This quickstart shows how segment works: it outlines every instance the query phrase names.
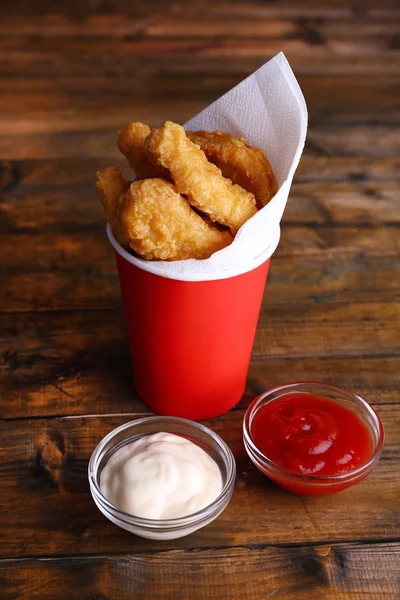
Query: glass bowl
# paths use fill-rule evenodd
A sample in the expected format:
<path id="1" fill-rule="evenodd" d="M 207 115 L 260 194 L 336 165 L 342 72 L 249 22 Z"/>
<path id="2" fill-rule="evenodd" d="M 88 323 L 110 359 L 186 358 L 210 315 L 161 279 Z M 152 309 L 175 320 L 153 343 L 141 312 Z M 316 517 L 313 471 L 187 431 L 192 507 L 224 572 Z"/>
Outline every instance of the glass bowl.
<path id="1" fill-rule="evenodd" d="M 141 537 L 150 539 L 169 540 L 185 536 L 207 525 L 220 515 L 229 503 L 233 493 L 236 474 L 235 460 L 231 451 L 225 442 L 216 434 L 208 428 L 198 423 L 181 418 L 161 416 L 152 416 L 135 420 L 127 423 L 110 432 L 98 445 L 93 452 L 89 462 L 88 473 L 90 488 L 95 504 L 106 517 L 115 524 Z M 218 464 L 221 474 L 223 487 L 218 497 L 209 505 L 195 513 L 179 518 L 160 520 L 146 519 L 124 512 L 108 501 L 101 491 L 100 486 L 100 477 L 103 469 L 112 454 L 121 447 L 136 440 L 140 437 L 158 432 L 166 432 L 182 436 L 201 447 Z"/>
<path id="2" fill-rule="evenodd" d="M 367 402 L 357 395 L 347 390 L 334 385 L 316 382 L 299 382 L 276 387 L 265 392 L 256 398 L 250 405 L 245 414 L 243 426 L 243 437 L 246 450 L 250 458 L 258 469 L 281 487 L 291 492 L 301 495 L 328 495 L 338 492 L 363 480 L 371 473 L 378 461 L 382 450 L 384 439 L 384 431 L 380 418 Z M 329 476 L 307 475 L 296 472 L 282 466 L 272 461 L 259 450 L 254 442 L 252 435 L 252 424 L 259 410 L 266 405 L 288 394 L 295 394 L 297 393 L 313 395 L 339 403 L 354 412 L 366 427 L 370 434 L 372 442 L 372 451 L 369 459 L 355 469 L 336 475 Z"/>

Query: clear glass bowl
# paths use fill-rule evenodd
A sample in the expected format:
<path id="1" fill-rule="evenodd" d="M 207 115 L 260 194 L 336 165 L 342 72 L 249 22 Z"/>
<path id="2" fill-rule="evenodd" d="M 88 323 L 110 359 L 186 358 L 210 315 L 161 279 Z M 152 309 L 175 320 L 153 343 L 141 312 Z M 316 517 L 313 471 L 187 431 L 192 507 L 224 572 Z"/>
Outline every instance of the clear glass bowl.
<path id="1" fill-rule="evenodd" d="M 185 536 L 207 525 L 221 514 L 228 504 L 233 494 L 236 472 L 235 460 L 231 451 L 225 442 L 216 434 L 208 428 L 198 423 L 181 418 L 161 416 L 151 416 L 129 422 L 113 430 L 101 441 L 92 454 L 89 462 L 88 473 L 90 488 L 95 504 L 106 517 L 115 524 L 139 536 L 150 539 L 167 540 Z M 100 489 L 100 478 L 102 470 L 112 454 L 121 447 L 136 440 L 140 437 L 158 432 L 165 432 L 180 435 L 197 444 L 213 458 L 220 468 L 223 486 L 220 494 L 211 504 L 197 512 L 180 518 L 161 520 L 144 519 L 124 512 L 108 501 Z"/>
<path id="2" fill-rule="evenodd" d="M 357 395 L 345 389 L 329 384 L 314 382 L 298 382 L 276 387 L 265 392 L 256 398 L 251 404 L 246 412 L 243 425 L 243 437 L 246 450 L 250 458 L 258 469 L 281 487 L 291 492 L 301 495 L 328 495 L 338 492 L 363 480 L 371 473 L 378 461 L 382 450 L 384 439 L 384 430 L 380 418 L 367 402 Z M 366 427 L 370 434 L 372 442 L 372 452 L 370 457 L 367 461 L 356 468 L 345 473 L 331 476 L 305 475 L 286 468 L 272 461 L 259 450 L 254 442 L 252 435 L 252 424 L 259 410 L 266 405 L 286 395 L 296 393 L 309 394 L 337 402 L 348 408 L 356 414 Z"/>

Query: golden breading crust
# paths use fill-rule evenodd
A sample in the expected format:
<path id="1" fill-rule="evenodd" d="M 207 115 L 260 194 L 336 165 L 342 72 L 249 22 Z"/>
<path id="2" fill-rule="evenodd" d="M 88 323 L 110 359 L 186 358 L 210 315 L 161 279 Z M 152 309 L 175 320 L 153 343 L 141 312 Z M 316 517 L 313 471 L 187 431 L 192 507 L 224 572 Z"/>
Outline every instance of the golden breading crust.
<path id="1" fill-rule="evenodd" d="M 180 125 L 167 121 L 164 126 L 159 129 L 153 129 L 145 141 L 145 147 L 150 153 L 154 163 L 168 169 L 178 191 L 188 197 L 189 203 L 210 216 L 211 220 L 228 226 L 234 235 L 238 230 L 257 210 L 254 195 L 222 176 L 221 171 L 214 165 L 208 161 L 203 151 L 195 144 L 188 139 L 184 130 Z"/>
<path id="2" fill-rule="evenodd" d="M 191 141 L 199 146 L 204 152 L 209 161 L 216 165 L 221 170 L 222 175 L 254 195 L 259 209 L 266 205 L 278 190 L 278 184 L 270 164 L 264 153 L 260 148 L 249 145 L 245 138 L 238 137 L 219 131 L 210 132 L 204 131 L 191 132 L 187 131 L 187 136 Z"/>
<path id="3" fill-rule="evenodd" d="M 208 258 L 215 252 L 229 245 L 234 240 L 229 231 L 220 231 L 215 227 L 207 223 L 195 212 L 191 209 L 188 203 L 175 189 L 172 183 L 158 178 L 144 180 L 133 182 L 126 194 L 126 199 L 121 211 L 122 227 L 132 249 L 145 259 L 152 260 L 182 260 L 191 258 L 202 259 Z"/>
<path id="4" fill-rule="evenodd" d="M 128 247 L 128 242 L 121 227 L 120 211 L 125 199 L 125 193 L 129 187 L 130 183 L 123 178 L 119 169 L 115 167 L 110 167 L 97 172 L 95 186 L 105 211 L 107 220 L 110 225 L 116 239 L 123 247 Z"/>
<path id="5" fill-rule="evenodd" d="M 160 177 L 169 179 L 169 175 L 167 170 L 160 167 L 156 167 L 151 161 L 144 147 L 145 140 L 151 131 L 148 126 L 140 122 L 133 122 L 123 129 L 118 131 L 118 140 L 117 144 L 119 149 L 126 158 L 129 164 L 139 179 L 143 179 L 155 177 Z"/>

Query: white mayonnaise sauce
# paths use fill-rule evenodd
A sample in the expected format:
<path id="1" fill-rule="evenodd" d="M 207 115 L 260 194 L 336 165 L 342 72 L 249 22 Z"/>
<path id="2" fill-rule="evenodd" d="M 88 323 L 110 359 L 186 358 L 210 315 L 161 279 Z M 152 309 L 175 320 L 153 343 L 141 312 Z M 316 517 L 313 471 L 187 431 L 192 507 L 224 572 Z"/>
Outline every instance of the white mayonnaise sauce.
<path id="1" fill-rule="evenodd" d="M 134 516 L 151 519 L 165 519 L 178 518 L 194 513 L 212 503 L 220 493 L 222 488 L 221 472 L 216 462 L 203 450 L 191 441 L 174 434 L 161 432 L 143 437 L 120 448 L 110 457 L 101 474 L 100 487 L 103 494 L 110 502 L 120 509 Z"/>

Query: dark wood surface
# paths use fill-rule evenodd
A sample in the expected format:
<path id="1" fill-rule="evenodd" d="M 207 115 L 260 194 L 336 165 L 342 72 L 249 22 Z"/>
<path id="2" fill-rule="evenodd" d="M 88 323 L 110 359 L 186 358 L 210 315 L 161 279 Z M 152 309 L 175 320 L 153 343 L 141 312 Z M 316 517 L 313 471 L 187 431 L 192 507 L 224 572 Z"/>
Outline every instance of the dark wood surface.
<path id="1" fill-rule="evenodd" d="M 400 10 L 397 0 L 317 0 L 149 2 L 124 1 L 14 1 L 1 9 L 0 34 L 0 599 L 9 600 L 239 599 L 394 600 L 400 597 L 400 207 L 399 203 L 400 155 Z M 87 486 L 87 463 L 94 446 L 111 429 L 148 411 L 134 393 L 114 259 L 104 234 L 104 218 L 92 186 L 96 169 L 109 164 L 124 165 L 115 147 L 116 130 L 134 118 L 157 125 L 168 119 L 184 122 L 282 49 L 286 53 L 307 99 L 310 121 L 307 142 L 284 217 L 281 242 L 272 261 L 244 397 L 230 413 L 207 423 L 230 444 L 237 460 L 238 478 L 232 502 L 218 520 L 189 537 L 164 543 L 140 539 L 110 524 L 94 506 Z M 245 406 L 259 393 L 273 385 L 306 378 L 341 384 L 361 394 L 380 414 L 388 437 L 378 469 L 363 483 L 334 497 L 300 498 L 281 491 L 258 472 L 246 456 L 240 437 Z"/>

